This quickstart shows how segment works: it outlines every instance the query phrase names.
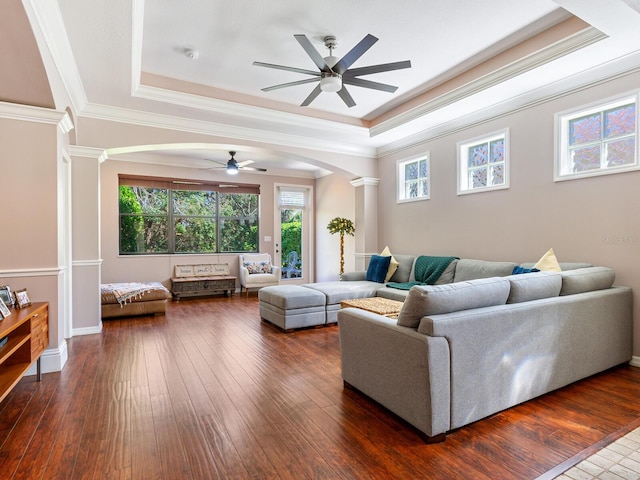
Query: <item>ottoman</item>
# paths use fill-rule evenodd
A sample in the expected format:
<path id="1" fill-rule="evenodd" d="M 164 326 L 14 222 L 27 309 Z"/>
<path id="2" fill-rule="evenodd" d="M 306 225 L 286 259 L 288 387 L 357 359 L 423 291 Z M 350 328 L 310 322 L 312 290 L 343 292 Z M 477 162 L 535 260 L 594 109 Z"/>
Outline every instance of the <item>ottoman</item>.
<path id="1" fill-rule="evenodd" d="M 258 292 L 260 315 L 262 319 L 271 323 L 284 330 L 289 330 L 325 324 L 325 310 L 326 296 L 318 291 L 297 285 L 279 285 L 260 288 Z"/>

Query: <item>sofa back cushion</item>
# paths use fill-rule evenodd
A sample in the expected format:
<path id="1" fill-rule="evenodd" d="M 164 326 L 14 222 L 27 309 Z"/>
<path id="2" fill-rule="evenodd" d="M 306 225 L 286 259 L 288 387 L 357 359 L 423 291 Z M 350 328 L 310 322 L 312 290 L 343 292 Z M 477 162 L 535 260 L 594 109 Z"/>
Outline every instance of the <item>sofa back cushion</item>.
<path id="1" fill-rule="evenodd" d="M 406 255 L 394 254 L 393 256 L 398 263 L 398 267 L 393 275 L 389 280 L 391 282 L 405 283 L 409 281 L 410 274 L 412 270 L 413 264 L 416 257 L 412 255 Z"/>
<path id="2" fill-rule="evenodd" d="M 455 267 L 454 282 L 458 282 L 472 280 L 482 278 L 497 277 L 501 277 L 510 275 L 517 263 L 512 262 L 497 262 L 469 259 L 460 259 Z"/>
<path id="3" fill-rule="evenodd" d="M 562 284 L 562 278 L 561 273 L 555 272 L 540 271 L 530 273 L 511 275 L 506 277 L 510 283 L 510 292 L 506 303 L 517 303 L 558 296 L 560 292 Z"/>
<path id="4" fill-rule="evenodd" d="M 582 268 L 593 267 L 593 264 L 582 262 L 560 262 L 559 264 L 562 271 L 577 269 Z M 520 264 L 521 267 L 526 268 L 533 268 L 536 262 L 527 262 Z"/>
<path id="5" fill-rule="evenodd" d="M 615 272 L 611 269 L 607 267 L 601 267 L 597 266 L 565 271 L 561 272 L 562 284 L 560 295 L 571 295 L 591 291 L 607 289 L 611 287 L 615 279 Z"/>
<path id="6" fill-rule="evenodd" d="M 409 292 L 398 317 L 398 325 L 417 328 L 423 316 L 441 314 L 470 309 L 505 304 L 509 295 L 510 283 L 506 278 L 492 277 L 456 283 L 437 285 L 413 286 Z"/>

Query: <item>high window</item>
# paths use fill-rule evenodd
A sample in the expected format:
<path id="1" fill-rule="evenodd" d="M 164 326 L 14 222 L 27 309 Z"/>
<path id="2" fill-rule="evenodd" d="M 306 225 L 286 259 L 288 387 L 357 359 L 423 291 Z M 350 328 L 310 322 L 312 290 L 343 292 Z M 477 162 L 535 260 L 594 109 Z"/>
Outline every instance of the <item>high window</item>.
<path id="1" fill-rule="evenodd" d="M 119 181 L 120 251 L 121 255 L 245 252 L 258 252 L 259 200 L 259 187 L 251 185 L 224 185 L 193 181 L 130 177 L 121 176 Z"/>
<path id="2" fill-rule="evenodd" d="M 556 149 L 554 179 L 557 181 L 596 175 L 615 173 L 638 169 L 637 136 L 638 127 L 637 94 L 626 96 L 575 110 L 560 113 L 555 116 L 556 126 Z"/>
<path id="3" fill-rule="evenodd" d="M 509 184 L 508 168 L 509 164 L 508 130 L 501 131 L 485 136 L 458 143 L 458 195 L 462 194 L 508 188 Z"/>
<path id="4" fill-rule="evenodd" d="M 429 154 L 423 156 L 398 162 L 397 167 L 398 191 L 398 202 L 403 202 L 430 199 L 430 171 Z"/>

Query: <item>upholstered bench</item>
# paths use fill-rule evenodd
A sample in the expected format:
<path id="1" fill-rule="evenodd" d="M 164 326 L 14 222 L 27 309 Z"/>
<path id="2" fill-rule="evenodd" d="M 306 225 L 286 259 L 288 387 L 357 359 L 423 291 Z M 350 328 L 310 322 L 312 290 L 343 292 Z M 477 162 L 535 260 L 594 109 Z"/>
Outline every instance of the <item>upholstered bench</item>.
<path id="1" fill-rule="evenodd" d="M 259 309 L 261 318 L 275 325 L 284 330 L 289 330 L 325 324 L 326 315 L 325 310 L 326 296 L 322 292 L 296 285 L 280 285 L 261 288 L 258 293 L 259 301 Z"/>
<path id="2" fill-rule="evenodd" d="M 107 318 L 142 315 L 162 315 L 166 312 L 167 299 L 171 297 L 170 291 L 159 282 L 151 282 L 149 283 L 113 283 L 101 285 L 101 315 L 103 319 Z"/>

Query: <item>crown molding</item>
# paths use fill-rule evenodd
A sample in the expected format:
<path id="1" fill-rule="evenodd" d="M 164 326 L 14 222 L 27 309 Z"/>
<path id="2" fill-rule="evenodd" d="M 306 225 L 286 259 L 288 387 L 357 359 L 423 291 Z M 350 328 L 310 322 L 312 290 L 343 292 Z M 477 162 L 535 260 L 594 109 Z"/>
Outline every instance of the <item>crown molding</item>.
<path id="1" fill-rule="evenodd" d="M 331 153 L 360 156 L 368 158 L 375 157 L 375 147 L 360 145 L 277 132 L 272 132 L 250 128 L 160 114 L 90 103 L 80 114 L 80 117 L 124 123 L 149 127 L 224 137 L 242 141 L 261 142 L 269 144 L 322 151 Z"/>
<path id="2" fill-rule="evenodd" d="M 316 132 L 320 131 L 333 135 L 338 134 L 361 139 L 366 142 L 369 138 L 369 129 L 363 126 L 351 125 L 335 121 L 275 110 L 192 94 L 140 84 L 133 95 L 140 98 L 213 112 L 272 123 L 312 129 Z"/>
<path id="3" fill-rule="evenodd" d="M 66 32 L 60 9 L 57 2 L 34 0 L 22 0 L 25 10 L 30 21 L 40 49 L 49 55 L 43 55 L 48 74 L 51 80 L 53 67 L 57 72 L 57 80 L 64 90 L 75 113 L 81 111 L 87 103 L 87 98 L 78 69 Z M 51 62 L 46 62 L 48 56 Z"/>
<path id="4" fill-rule="evenodd" d="M 494 71 L 471 82 L 455 89 L 432 100 L 389 119 L 374 126 L 370 130 L 371 137 L 375 137 L 419 119 L 433 112 L 511 79 L 608 37 L 603 33 L 592 27 L 588 28 L 550 46 Z"/>
<path id="5" fill-rule="evenodd" d="M 63 130 L 71 126 L 70 130 L 73 126 L 69 117 L 66 112 L 61 112 L 56 110 L 40 107 L 3 102 L 0 102 L 0 118 L 30 122 L 57 125 Z"/>
<path id="6" fill-rule="evenodd" d="M 625 77 L 629 75 L 640 73 L 640 52 L 634 52 L 623 57 L 572 76 L 512 98 L 505 102 L 479 110 L 467 115 L 406 137 L 399 141 L 387 144 L 378 148 L 376 157 L 381 158 L 400 153 L 416 147 L 426 147 L 428 143 L 466 129 L 531 108 L 550 101 Z M 609 73 L 603 74 L 602 69 Z"/>

